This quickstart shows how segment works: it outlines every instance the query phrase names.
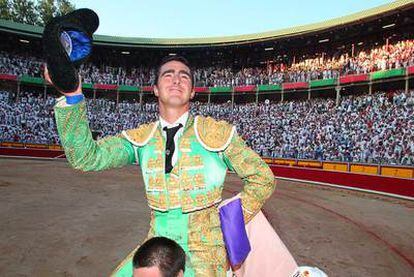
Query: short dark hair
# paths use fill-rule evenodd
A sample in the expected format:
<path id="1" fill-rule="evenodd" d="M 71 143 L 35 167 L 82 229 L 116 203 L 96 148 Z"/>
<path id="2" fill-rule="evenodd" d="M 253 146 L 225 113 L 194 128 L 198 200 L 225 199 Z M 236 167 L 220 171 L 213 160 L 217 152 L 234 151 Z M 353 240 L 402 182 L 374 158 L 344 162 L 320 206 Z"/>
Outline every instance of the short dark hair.
<path id="1" fill-rule="evenodd" d="M 165 64 L 169 62 L 174 61 L 180 62 L 187 66 L 190 70 L 191 79 L 192 83 L 192 89 L 195 85 L 194 82 L 194 78 L 193 71 L 188 61 L 185 57 L 177 55 L 173 55 L 175 56 L 166 56 L 161 59 L 158 64 L 156 71 L 155 85 L 157 85 L 159 80 L 161 67 Z"/>
<path id="2" fill-rule="evenodd" d="M 184 273 L 185 267 L 185 260 L 186 256 L 184 251 L 179 244 L 172 240 L 165 237 L 153 237 L 140 246 L 134 255 L 133 260 L 133 267 L 136 268 L 148 267 L 157 266 L 164 277 L 176 277 L 179 273 L 181 269 Z"/>

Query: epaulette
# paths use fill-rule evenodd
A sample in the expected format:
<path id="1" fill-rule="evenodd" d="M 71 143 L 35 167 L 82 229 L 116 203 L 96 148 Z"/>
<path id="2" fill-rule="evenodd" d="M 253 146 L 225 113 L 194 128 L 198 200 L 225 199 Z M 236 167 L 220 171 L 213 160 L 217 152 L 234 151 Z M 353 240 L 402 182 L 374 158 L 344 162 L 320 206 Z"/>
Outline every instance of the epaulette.
<path id="1" fill-rule="evenodd" d="M 145 146 L 148 142 L 153 136 L 158 126 L 159 122 L 158 121 L 147 124 L 144 124 L 135 129 L 133 129 L 127 130 L 122 132 L 122 135 L 129 141 L 136 146 L 140 147 Z"/>
<path id="2" fill-rule="evenodd" d="M 194 125 L 195 133 L 197 138 L 200 143 L 206 150 L 217 152 L 222 151 L 226 149 L 230 143 L 232 138 L 236 131 L 235 127 L 225 121 L 218 121 L 210 117 L 196 116 L 195 118 Z"/>

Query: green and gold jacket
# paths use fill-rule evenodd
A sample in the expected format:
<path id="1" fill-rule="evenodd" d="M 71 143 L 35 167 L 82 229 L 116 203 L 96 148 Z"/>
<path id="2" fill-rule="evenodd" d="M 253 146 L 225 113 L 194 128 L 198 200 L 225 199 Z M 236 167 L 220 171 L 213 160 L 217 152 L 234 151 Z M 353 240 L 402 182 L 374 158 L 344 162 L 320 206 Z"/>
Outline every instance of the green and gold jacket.
<path id="1" fill-rule="evenodd" d="M 255 152 L 245 145 L 244 141 L 236 134 L 235 127 L 224 121 L 217 121 L 209 117 L 198 116 L 194 117 L 190 115 L 178 144 L 177 162 L 170 174 L 165 174 L 165 141 L 158 121 L 148 124 L 144 124 L 135 129 L 124 131 L 120 135 L 106 137 L 97 141 L 93 140 L 87 119 L 85 101 L 71 106 L 66 105 L 64 98 L 60 98 L 55 107 L 55 114 L 58 132 L 69 163 L 76 169 L 84 171 L 96 171 L 119 167 L 137 162 L 141 168 L 145 185 L 148 204 L 153 210 L 164 211 L 179 208 L 185 213 L 203 209 L 214 205 L 221 201 L 221 196 L 226 173 L 228 169 L 235 171 L 244 181 L 244 188 L 240 195 L 246 223 L 259 211 L 265 201 L 274 191 L 275 183 L 273 174 L 267 165 Z"/>

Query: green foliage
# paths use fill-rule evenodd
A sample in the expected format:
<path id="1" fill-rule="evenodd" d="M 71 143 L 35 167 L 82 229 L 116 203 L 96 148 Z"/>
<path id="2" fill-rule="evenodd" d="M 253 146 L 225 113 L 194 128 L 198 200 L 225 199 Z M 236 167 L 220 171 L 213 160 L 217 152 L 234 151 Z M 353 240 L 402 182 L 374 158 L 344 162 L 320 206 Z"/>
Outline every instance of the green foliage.
<path id="1" fill-rule="evenodd" d="M 37 12 L 36 7 L 34 2 L 29 0 L 15 0 L 13 1 L 12 2 L 12 8 L 11 12 L 12 16 L 12 20 L 16 21 L 16 22 L 28 24 L 33 25 L 38 25 L 39 23 L 39 17 Z"/>
<path id="2" fill-rule="evenodd" d="M 10 20 L 12 19 L 11 8 L 11 2 L 8 0 L 0 0 L 0 17 L 1 19 Z"/>
<path id="3" fill-rule="evenodd" d="M 57 0 L 57 4 L 58 10 L 57 15 L 64 15 L 75 10 L 75 6 L 67 0 Z"/>
<path id="4" fill-rule="evenodd" d="M 40 19 L 42 23 L 42 25 L 44 25 L 56 15 L 56 7 L 54 4 L 54 0 L 42 0 L 38 2 L 37 9 L 38 10 Z"/>
<path id="5" fill-rule="evenodd" d="M 52 18 L 58 16 L 64 15 L 74 10 L 75 10 L 75 6 L 68 0 L 40 0 L 36 1 L 28 0 L 0 0 L 0 19 L 11 20 L 20 23 L 43 26 Z"/>

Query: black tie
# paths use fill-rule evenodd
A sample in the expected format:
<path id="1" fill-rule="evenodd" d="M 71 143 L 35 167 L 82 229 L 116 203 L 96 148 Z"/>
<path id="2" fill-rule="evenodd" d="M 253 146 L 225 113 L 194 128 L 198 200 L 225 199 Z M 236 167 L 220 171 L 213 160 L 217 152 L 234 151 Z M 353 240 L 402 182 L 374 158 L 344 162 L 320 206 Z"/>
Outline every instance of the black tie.
<path id="1" fill-rule="evenodd" d="M 164 127 L 163 129 L 166 133 L 167 140 L 166 141 L 166 148 L 165 155 L 166 153 L 165 166 L 165 173 L 169 173 L 171 172 L 173 168 L 172 163 L 172 159 L 175 149 L 174 137 L 177 132 L 177 131 L 184 125 L 180 124 L 178 126 L 170 128 Z"/>

